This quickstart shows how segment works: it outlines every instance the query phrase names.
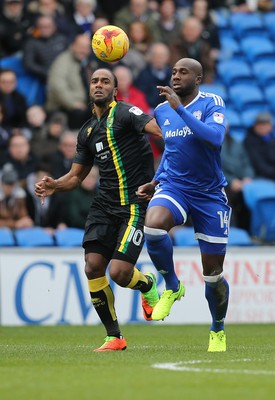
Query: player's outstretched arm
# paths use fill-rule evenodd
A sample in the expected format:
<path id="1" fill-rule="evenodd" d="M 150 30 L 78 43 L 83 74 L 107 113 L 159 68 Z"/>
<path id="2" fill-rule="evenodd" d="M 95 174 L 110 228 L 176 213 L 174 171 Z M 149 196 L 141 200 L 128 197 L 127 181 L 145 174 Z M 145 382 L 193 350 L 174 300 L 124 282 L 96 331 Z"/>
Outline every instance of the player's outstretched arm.
<path id="1" fill-rule="evenodd" d="M 54 192 L 59 191 L 68 191 L 73 189 L 80 185 L 82 181 L 83 181 L 90 171 L 92 166 L 87 166 L 79 164 L 73 163 L 70 171 L 65 175 L 57 179 L 47 176 L 43 177 L 42 180 L 35 185 L 35 194 L 40 197 L 43 205 L 43 199 L 48 196 L 51 196 Z"/>
<path id="2" fill-rule="evenodd" d="M 156 121 L 155 118 L 153 118 L 146 124 L 144 128 L 144 132 L 155 135 L 155 136 L 162 137 L 162 133 L 161 130 Z"/>

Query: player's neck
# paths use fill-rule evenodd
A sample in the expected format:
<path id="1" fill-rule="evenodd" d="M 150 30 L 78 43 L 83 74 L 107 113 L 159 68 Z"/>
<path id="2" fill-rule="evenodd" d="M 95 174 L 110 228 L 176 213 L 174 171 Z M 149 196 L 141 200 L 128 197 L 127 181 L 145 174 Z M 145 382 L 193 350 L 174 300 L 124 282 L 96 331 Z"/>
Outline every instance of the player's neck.
<path id="1" fill-rule="evenodd" d="M 94 111 L 97 118 L 98 119 L 100 119 L 105 112 L 109 109 L 109 105 L 101 105 L 103 106 L 94 105 Z"/>
<path id="2" fill-rule="evenodd" d="M 198 90 L 197 92 L 193 92 L 192 94 L 184 96 L 181 96 L 180 99 L 182 105 L 185 106 L 191 103 L 197 96 L 198 94 Z"/>

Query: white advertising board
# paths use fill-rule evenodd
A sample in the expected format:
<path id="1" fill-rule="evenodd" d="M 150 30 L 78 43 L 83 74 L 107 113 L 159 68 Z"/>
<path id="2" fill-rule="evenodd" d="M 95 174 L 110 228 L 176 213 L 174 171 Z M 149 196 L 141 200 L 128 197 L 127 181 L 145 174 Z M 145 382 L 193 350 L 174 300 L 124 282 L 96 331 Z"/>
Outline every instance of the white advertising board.
<path id="1" fill-rule="evenodd" d="M 0 324 L 6 326 L 13 326 L 31 324 L 55 325 L 60 324 L 98 324 L 99 320 L 91 304 L 86 278 L 84 272 L 84 257 L 82 249 L 43 248 L 31 249 L 13 249 L 1 249 L 0 258 Z M 230 286 L 230 301 L 227 319 L 227 323 L 248 323 L 275 322 L 275 249 L 270 247 L 262 248 L 253 248 L 229 248 L 224 267 L 225 274 Z M 204 284 L 198 248 L 176 248 L 174 256 L 176 270 L 179 278 L 184 282 L 186 289 L 185 298 L 173 305 L 171 315 L 162 323 L 171 324 L 191 324 L 210 323 L 210 315 L 204 293 Z M 120 324 L 135 323 L 143 323 L 139 292 L 121 288 L 111 283 L 116 299 L 116 309 Z M 145 249 L 139 258 L 137 266 L 144 272 L 155 271 Z M 161 275 L 157 274 L 158 280 L 158 287 L 160 294 L 164 288 L 164 282 Z"/>

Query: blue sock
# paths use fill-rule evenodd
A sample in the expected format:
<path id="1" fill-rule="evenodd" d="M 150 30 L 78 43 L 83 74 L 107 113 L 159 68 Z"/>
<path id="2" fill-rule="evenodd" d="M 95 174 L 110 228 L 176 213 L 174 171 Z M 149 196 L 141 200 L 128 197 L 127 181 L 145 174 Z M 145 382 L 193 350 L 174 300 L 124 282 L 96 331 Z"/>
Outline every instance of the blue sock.
<path id="1" fill-rule="evenodd" d="M 166 290 L 170 290 L 177 291 L 179 286 L 179 281 L 176 275 L 174 270 L 173 253 L 173 245 L 170 237 L 166 231 L 160 229 L 148 228 L 145 227 L 144 231 L 145 233 L 145 239 L 148 253 L 154 265 L 158 272 L 162 274 L 165 281 L 166 286 Z M 145 230 L 149 231 L 150 230 L 150 234 Z"/>
<path id="2" fill-rule="evenodd" d="M 208 302 L 208 303 L 212 318 L 211 331 L 217 332 L 224 329 L 224 320 L 226 316 L 228 306 L 229 294 L 229 286 L 227 282 L 224 277 L 218 277 L 204 276 L 205 284 L 205 296 Z M 219 278 L 217 281 L 213 281 L 212 278 Z"/>

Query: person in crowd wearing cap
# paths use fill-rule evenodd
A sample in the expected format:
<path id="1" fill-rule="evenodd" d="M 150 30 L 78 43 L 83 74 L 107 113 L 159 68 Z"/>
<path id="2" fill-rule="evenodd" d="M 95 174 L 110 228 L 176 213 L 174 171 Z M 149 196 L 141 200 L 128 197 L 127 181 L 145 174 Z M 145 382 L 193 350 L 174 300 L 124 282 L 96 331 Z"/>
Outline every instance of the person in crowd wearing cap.
<path id="1" fill-rule="evenodd" d="M 252 127 L 248 131 L 247 135 L 244 141 L 244 144 L 246 148 L 255 172 L 256 178 L 264 178 L 268 179 L 275 180 L 275 133 L 272 119 L 271 115 L 267 112 L 262 112 L 264 113 L 259 113 Z"/>
<path id="2" fill-rule="evenodd" d="M 0 172 L 0 227 L 8 227 L 13 229 L 33 227 L 33 222 L 28 214 L 26 206 L 26 194 L 24 190 L 19 186 L 18 181 L 18 175 L 12 164 L 5 164 Z"/>

